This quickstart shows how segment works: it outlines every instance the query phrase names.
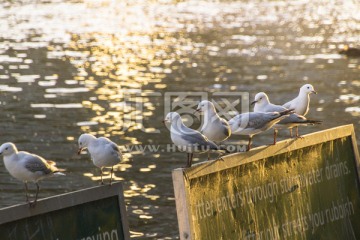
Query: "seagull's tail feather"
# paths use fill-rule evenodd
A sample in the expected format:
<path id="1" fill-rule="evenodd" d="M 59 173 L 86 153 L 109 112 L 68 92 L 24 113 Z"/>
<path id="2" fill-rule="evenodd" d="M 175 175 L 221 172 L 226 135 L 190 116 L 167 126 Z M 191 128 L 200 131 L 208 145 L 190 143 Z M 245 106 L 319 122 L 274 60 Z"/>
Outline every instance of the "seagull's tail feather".
<path id="1" fill-rule="evenodd" d="M 51 160 L 46 160 L 47 163 L 52 166 L 56 166 L 56 162 Z"/>
<path id="2" fill-rule="evenodd" d="M 318 120 L 316 120 L 306 119 L 303 123 L 311 125 L 320 124 L 324 121 Z"/>
<path id="3" fill-rule="evenodd" d="M 285 116 L 290 114 L 293 113 L 294 113 L 294 109 L 289 109 L 279 112 L 280 116 L 279 117 Z"/>
<path id="4" fill-rule="evenodd" d="M 54 169 L 54 175 L 60 176 L 64 176 L 67 174 L 63 173 L 67 171 L 68 170 L 61 168 L 58 168 Z"/>
<path id="5" fill-rule="evenodd" d="M 285 110 L 277 113 L 280 113 L 276 115 L 275 116 L 272 120 L 273 123 L 276 123 L 283 120 L 284 119 L 290 116 L 290 114 L 293 114 L 294 113 L 294 109 L 289 109 Z"/>
<path id="6" fill-rule="evenodd" d="M 61 176 L 65 176 L 66 175 L 62 172 L 66 172 L 66 169 L 64 169 L 56 167 L 56 162 L 51 160 L 46 160 L 46 161 L 50 166 L 51 172 L 52 170 L 53 175 Z"/>

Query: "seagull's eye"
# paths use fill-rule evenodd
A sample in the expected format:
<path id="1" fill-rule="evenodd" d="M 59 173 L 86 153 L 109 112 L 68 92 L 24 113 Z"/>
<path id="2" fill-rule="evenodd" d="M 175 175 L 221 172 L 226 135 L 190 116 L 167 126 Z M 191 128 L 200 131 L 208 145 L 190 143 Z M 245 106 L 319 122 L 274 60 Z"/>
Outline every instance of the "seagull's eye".
<path id="1" fill-rule="evenodd" d="M 82 142 L 78 143 L 81 145 L 82 145 Z"/>
<path id="2" fill-rule="evenodd" d="M 8 150 L 8 146 L 7 148 L 4 149 L 7 150 Z"/>
<path id="3" fill-rule="evenodd" d="M 310 89 L 309 85 L 307 88 L 308 89 Z"/>

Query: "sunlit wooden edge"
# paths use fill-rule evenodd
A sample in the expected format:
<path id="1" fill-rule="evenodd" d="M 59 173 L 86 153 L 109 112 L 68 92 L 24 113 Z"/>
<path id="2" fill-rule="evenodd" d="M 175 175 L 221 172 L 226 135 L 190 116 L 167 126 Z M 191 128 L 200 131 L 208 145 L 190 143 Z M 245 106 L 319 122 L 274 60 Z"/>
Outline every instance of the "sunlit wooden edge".
<path id="1" fill-rule="evenodd" d="M 110 185 L 105 185 L 93 187 L 72 192 L 41 199 L 38 200 L 35 207 L 29 207 L 29 204 L 27 203 L 20 204 L 0 209 L 0 225 L 18 220 L 25 218 L 34 216 L 66 208 L 109 197 L 116 196 L 118 197 L 120 214 L 122 221 L 125 237 L 126 239 L 130 239 L 129 234 L 129 227 L 127 219 L 126 209 L 125 204 L 123 193 L 123 187 L 121 182 L 115 182 Z"/>
<path id="2" fill-rule="evenodd" d="M 191 168 L 179 168 L 172 171 L 176 172 L 178 171 L 183 172 L 187 179 L 195 178 L 206 175 L 251 162 L 259 159 L 263 159 L 299 149 L 329 141 L 345 137 L 351 137 L 357 164 L 358 170 L 360 170 L 358 149 L 356 143 L 356 139 L 353 125 L 349 124 L 308 134 L 296 139 L 287 139 L 279 142 L 275 145 L 257 147 L 248 152 L 242 152 L 230 154 L 222 157 L 223 160 L 212 160 L 194 164 Z"/>

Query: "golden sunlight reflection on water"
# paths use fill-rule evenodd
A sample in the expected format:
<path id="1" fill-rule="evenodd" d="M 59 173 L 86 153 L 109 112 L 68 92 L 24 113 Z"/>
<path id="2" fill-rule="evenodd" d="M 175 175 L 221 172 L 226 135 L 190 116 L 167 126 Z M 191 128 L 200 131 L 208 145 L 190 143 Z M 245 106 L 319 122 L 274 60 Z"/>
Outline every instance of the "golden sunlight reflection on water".
<path id="1" fill-rule="evenodd" d="M 123 181 L 132 237 L 139 238 L 171 239 L 178 238 L 176 214 L 171 178 L 171 170 L 184 165 L 185 157 L 183 153 L 165 151 L 170 140 L 168 130 L 162 124 L 166 104 L 170 102 L 165 96 L 168 92 L 205 92 L 210 98 L 214 92 L 247 92 L 251 101 L 257 91 L 267 91 L 272 101 L 278 103 L 291 98 L 297 93 L 299 87 L 306 82 L 312 83 L 319 94 L 312 97 L 309 116 L 325 122 L 320 126 L 300 129 L 304 133 L 348 123 L 354 123 L 359 140 L 360 67 L 358 58 L 347 57 L 337 53 L 346 45 L 357 47 L 359 38 L 360 4 L 354 0 L 345 1 L 337 0 L 331 2 L 303 0 L 299 1 L 217 1 L 177 0 L 161 1 L 80 0 L 68 1 L 47 0 L 31 1 L 4 1 L 0 3 L 0 104 L 2 115 L 0 126 L 3 132 L 0 137 L 2 142 L 11 141 L 18 143 L 22 150 L 34 151 L 55 161 L 70 172 L 65 181 L 51 179 L 42 183 L 45 187 L 41 197 L 62 193 L 98 184 L 101 171 L 95 167 L 87 154 L 76 155 L 78 135 L 85 132 L 108 137 L 119 144 L 124 155 L 124 162 L 115 166 L 114 180 Z M 23 201 L 22 185 L 10 178 L 1 166 L 0 181 L 0 206 L 7 206 Z M 271 132 L 257 136 L 255 144 L 259 145 L 268 143 Z M 130 147 L 151 145 L 162 147 L 159 152 Z M 199 120 L 188 116 L 187 124 L 199 125 Z M 108 168 L 103 177 L 107 181 L 110 177 Z M 242 143 L 243 139 L 234 138 L 232 142 Z M 201 161 L 206 157 L 199 155 L 194 160 Z"/>

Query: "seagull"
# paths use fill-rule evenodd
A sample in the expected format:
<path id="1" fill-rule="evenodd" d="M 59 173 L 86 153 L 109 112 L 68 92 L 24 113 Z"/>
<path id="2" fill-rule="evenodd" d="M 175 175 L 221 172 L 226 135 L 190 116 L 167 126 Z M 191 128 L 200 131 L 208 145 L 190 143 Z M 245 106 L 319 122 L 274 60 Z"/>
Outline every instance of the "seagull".
<path id="1" fill-rule="evenodd" d="M 90 134 L 81 134 L 78 140 L 79 147 L 78 154 L 80 154 L 82 150 L 87 148 L 91 156 L 93 162 L 96 167 L 100 168 L 101 174 L 101 184 L 104 184 L 102 176 L 104 167 L 111 167 L 110 184 L 111 185 L 113 173 L 113 166 L 119 163 L 122 159 L 122 154 L 117 145 L 109 139 L 105 137 L 101 137 L 97 138 Z"/>
<path id="2" fill-rule="evenodd" d="M 199 131 L 189 128 L 185 126 L 179 114 L 175 112 L 169 112 L 163 122 L 167 122 L 171 124 L 170 131 L 171 138 L 172 142 L 176 145 L 179 150 L 182 151 L 187 152 L 187 163 L 186 167 L 191 167 L 192 163 L 193 154 L 198 152 L 221 151 L 223 150 L 210 140 L 204 135 L 199 132 Z"/>
<path id="3" fill-rule="evenodd" d="M 204 114 L 204 121 L 201 128 L 200 132 L 204 135 L 210 140 L 218 144 L 223 141 L 230 137 L 231 133 L 231 129 L 228 123 L 225 119 L 219 117 L 213 104 L 213 103 L 207 100 L 202 100 L 198 105 L 196 112 L 203 112 Z M 208 153 L 208 161 L 210 158 L 209 151 Z"/>
<path id="4" fill-rule="evenodd" d="M 310 96 L 311 93 L 317 94 L 317 93 L 314 89 L 314 87 L 310 84 L 304 84 L 300 89 L 298 96 L 285 104 L 282 106 L 288 109 L 294 109 L 294 113 L 304 116 L 308 113 L 309 110 Z M 298 136 L 298 128 L 296 125 L 296 136 Z M 290 128 L 290 135 L 292 138 L 292 128 Z"/>
<path id="5" fill-rule="evenodd" d="M 311 120 L 307 119 L 303 116 L 295 113 L 292 113 L 287 117 L 280 121 L 275 125 L 274 126 L 274 140 L 273 144 L 276 144 L 276 139 L 278 130 L 281 129 L 287 129 L 292 128 L 299 125 L 320 124 L 321 122 L 322 121 L 315 120 Z M 254 105 L 255 104 L 254 108 L 254 112 L 281 112 L 289 109 L 282 106 L 270 103 L 268 96 L 264 92 L 256 93 L 255 100 L 250 104 Z M 296 135 L 296 137 L 301 137 L 298 135 Z"/>
<path id="6" fill-rule="evenodd" d="M 200 132 L 204 135 L 210 140 L 218 143 L 223 141 L 230 137 L 231 133 L 231 129 L 228 122 L 224 119 L 219 117 L 213 104 L 213 103 L 207 100 L 204 100 L 199 103 L 197 108 L 196 111 L 199 112 L 203 112 L 204 114 L 204 121 L 201 128 Z"/>
<path id="7" fill-rule="evenodd" d="M 245 135 L 249 136 L 249 140 L 247 148 L 247 152 L 251 149 L 252 139 L 253 136 L 269 129 L 273 126 L 278 122 L 288 116 L 294 110 L 286 110 L 281 112 L 252 112 L 244 113 L 237 115 L 230 120 L 229 119 L 229 124 L 231 128 L 232 134 L 237 135 Z"/>
<path id="8" fill-rule="evenodd" d="M 56 168 L 56 163 L 52 161 L 48 161 L 41 157 L 40 156 L 23 151 L 18 151 L 16 145 L 10 142 L 6 142 L 0 146 L 0 155 L 3 155 L 4 163 L 5 167 L 10 174 L 15 178 L 21 181 L 23 181 L 25 186 L 26 200 L 29 203 L 30 207 L 34 207 L 36 204 L 40 187 L 39 186 L 38 181 L 43 179 L 49 177 L 56 175 L 66 175 L 62 173 L 63 169 Z M 28 189 L 27 182 L 29 181 L 34 182 L 37 188 L 34 201 L 32 202 L 29 201 L 28 193 Z"/>
<path id="9" fill-rule="evenodd" d="M 310 95 L 312 93 L 317 94 L 317 93 L 314 89 L 314 87 L 310 84 L 304 84 L 300 89 L 298 96 L 285 104 L 282 106 L 288 109 L 294 109 L 294 112 L 300 115 L 305 116 L 308 112 L 309 111 Z"/>

